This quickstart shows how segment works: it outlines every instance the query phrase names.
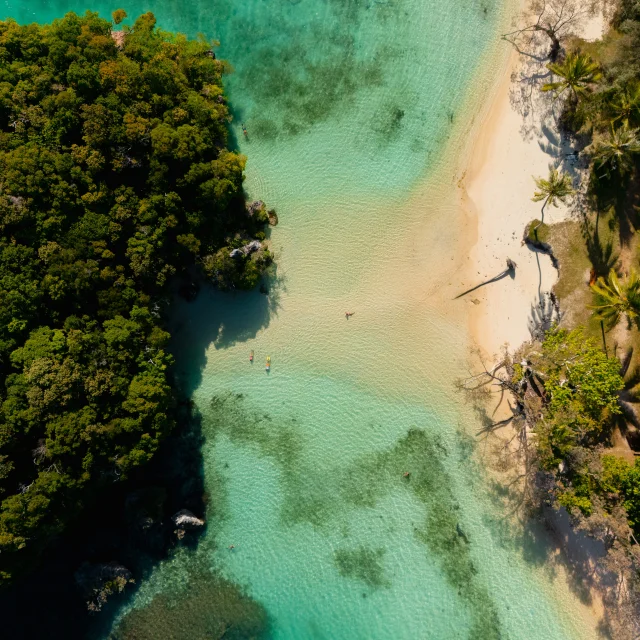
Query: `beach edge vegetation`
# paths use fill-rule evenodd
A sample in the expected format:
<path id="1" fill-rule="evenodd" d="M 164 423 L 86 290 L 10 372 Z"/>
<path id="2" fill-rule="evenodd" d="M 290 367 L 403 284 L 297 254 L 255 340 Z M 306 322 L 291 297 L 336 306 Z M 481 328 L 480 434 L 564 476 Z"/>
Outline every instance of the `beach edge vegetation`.
<path id="1" fill-rule="evenodd" d="M 513 351 L 505 349 L 495 365 L 487 365 L 480 354 L 481 373 L 459 381 L 461 388 L 484 403 L 494 387 L 513 399 L 512 415 L 495 423 L 488 418 L 483 433 L 492 435 L 507 424 L 511 430 L 502 451 L 511 458 L 519 476 L 507 491 L 518 505 L 556 525 L 559 509 L 565 508 L 578 540 L 585 534 L 599 541 L 602 552 L 586 560 L 569 560 L 581 586 L 596 590 L 606 604 L 601 626 L 615 640 L 631 640 L 640 634 L 640 313 L 640 5 L 634 0 L 616 0 L 612 3 L 585 3 L 580 0 L 529 0 L 518 28 L 504 36 L 529 61 L 535 58 L 542 79 L 538 88 L 551 96 L 560 138 L 576 151 L 553 158 L 548 179 L 534 177 L 533 201 L 544 201 L 554 184 L 557 192 L 574 196 L 572 218 L 556 224 L 543 224 L 545 218 L 528 223 L 523 239 L 532 249 L 547 252 L 559 270 L 559 280 L 548 300 L 541 296 L 532 325 L 532 339 Z M 609 12 L 610 22 L 599 40 L 587 41 L 575 34 L 591 8 Z"/>

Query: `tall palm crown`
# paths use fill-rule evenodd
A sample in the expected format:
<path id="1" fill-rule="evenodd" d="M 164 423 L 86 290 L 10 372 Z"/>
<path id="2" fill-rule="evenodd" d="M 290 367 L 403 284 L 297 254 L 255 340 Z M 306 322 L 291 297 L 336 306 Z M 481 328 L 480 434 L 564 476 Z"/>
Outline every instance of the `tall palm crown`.
<path id="1" fill-rule="evenodd" d="M 545 207 L 549 204 L 556 207 L 558 206 L 558 202 L 565 203 L 567 198 L 574 193 L 571 178 L 566 174 L 561 173 L 556 169 L 550 166 L 548 178 L 534 178 L 537 189 L 534 193 L 532 200 L 536 202 L 544 201 L 541 211 L 541 222 L 535 227 L 535 231 L 544 221 L 544 213 Z"/>
<path id="2" fill-rule="evenodd" d="M 596 141 L 592 147 L 591 152 L 596 168 L 602 169 L 605 175 L 609 176 L 614 172 L 624 175 L 632 170 L 634 162 L 634 156 L 640 152 L 640 141 L 638 137 L 639 129 L 630 129 L 626 124 L 615 130 L 612 123 L 609 139 Z"/>
<path id="3" fill-rule="evenodd" d="M 561 63 L 550 63 L 546 66 L 550 71 L 561 79 L 556 82 L 548 83 L 542 86 L 542 91 L 551 91 L 555 92 L 557 97 L 569 90 L 575 99 L 586 92 L 590 85 L 598 81 L 602 76 L 598 66 L 588 55 L 572 53 Z"/>
<path id="4" fill-rule="evenodd" d="M 622 125 L 627 127 L 640 124 L 640 83 L 634 82 L 620 90 L 615 92 L 609 99 L 607 103 L 607 109 L 610 115 L 612 123 L 620 122 Z"/>
<path id="5" fill-rule="evenodd" d="M 592 308 L 596 317 L 605 323 L 611 328 L 616 325 L 623 314 L 631 321 L 636 320 L 640 313 L 640 277 L 633 269 L 626 281 L 621 281 L 612 268 L 607 279 L 600 277 L 596 283 L 591 285 L 594 294 L 594 304 Z"/>

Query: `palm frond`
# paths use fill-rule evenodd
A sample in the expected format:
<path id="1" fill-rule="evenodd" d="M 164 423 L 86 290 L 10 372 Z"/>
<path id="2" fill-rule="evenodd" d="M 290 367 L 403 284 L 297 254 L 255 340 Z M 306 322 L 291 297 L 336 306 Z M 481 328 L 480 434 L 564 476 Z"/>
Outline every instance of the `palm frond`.
<path id="1" fill-rule="evenodd" d="M 568 197 L 575 193 L 570 176 L 562 173 L 550 166 L 548 178 L 534 178 L 537 189 L 534 193 L 532 200 L 536 202 L 544 201 L 557 207 L 559 202 L 564 203 Z"/>
<path id="2" fill-rule="evenodd" d="M 596 167 L 604 170 L 604 173 L 608 176 L 615 172 L 623 175 L 629 173 L 633 168 L 635 155 L 640 153 L 640 146 L 639 129 L 630 129 L 625 123 L 621 128 L 615 129 L 612 122 L 608 139 L 599 139 L 592 145 L 591 152 Z"/>
<path id="3" fill-rule="evenodd" d="M 609 329 L 616 325 L 623 314 L 631 320 L 635 320 L 640 314 L 640 277 L 633 269 L 626 281 L 622 281 L 612 268 L 607 278 L 600 277 L 591 287 L 594 294 L 594 304 L 589 307 L 594 310 L 594 317 L 606 323 Z"/>
<path id="4" fill-rule="evenodd" d="M 592 84 L 596 83 L 602 76 L 598 65 L 586 54 L 571 53 L 562 63 L 550 63 L 546 66 L 554 75 L 559 77 L 562 80 L 545 84 L 542 88 L 543 91 L 554 91 L 558 96 L 569 88 L 576 98 L 586 93 Z"/>

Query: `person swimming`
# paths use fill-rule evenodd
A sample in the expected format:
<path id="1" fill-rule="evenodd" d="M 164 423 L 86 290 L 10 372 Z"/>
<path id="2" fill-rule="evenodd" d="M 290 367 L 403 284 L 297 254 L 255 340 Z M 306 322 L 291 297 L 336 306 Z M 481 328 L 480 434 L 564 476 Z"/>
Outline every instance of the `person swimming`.
<path id="1" fill-rule="evenodd" d="M 243 133 L 245 137 L 248 137 L 248 132 L 244 124 L 242 123 L 241 125 Z"/>

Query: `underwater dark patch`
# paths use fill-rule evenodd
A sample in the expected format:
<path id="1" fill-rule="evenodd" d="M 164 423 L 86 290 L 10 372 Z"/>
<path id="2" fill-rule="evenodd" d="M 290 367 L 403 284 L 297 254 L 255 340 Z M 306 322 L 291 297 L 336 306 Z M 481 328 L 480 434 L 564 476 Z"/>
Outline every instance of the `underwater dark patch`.
<path id="1" fill-rule="evenodd" d="M 385 552 L 383 548 L 372 549 L 365 546 L 361 546 L 355 549 L 338 549 L 334 554 L 334 561 L 341 576 L 362 581 L 363 583 L 372 588 L 389 587 L 391 582 L 385 577 L 384 569 L 382 562 Z"/>
<path id="2" fill-rule="evenodd" d="M 252 599 L 234 583 L 212 573 L 202 571 L 191 573 L 185 584 L 169 592 L 156 595 L 147 606 L 134 609 L 125 616 L 114 632 L 110 634 L 109 640 L 174 640 L 181 638 L 216 640 L 240 640 L 267 637 L 269 628 L 267 612 L 261 604 Z"/>
<path id="3" fill-rule="evenodd" d="M 354 508 L 373 508 L 393 490 L 410 491 L 425 507 L 425 519 L 414 526 L 413 532 L 416 538 L 429 549 L 429 557 L 435 560 L 447 581 L 466 604 L 472 616 L 473 629 L 469 637 L 475 639 L 497 640 L 504 637 L 498 614 L 491 595 L 479 576 L 471 555 L 471 543 L 462 525 L 460 508 L 452 489 L 454 483 L 444 462 L 450 453 L 437 436 L 414 426 L 389 449 L 362 456 L 351 464 L 334 468 L 320 475 L 304 462 L 304 423 L 293 418 L 275 420 L 269 415 L 253 413 L 245 407 L 242 396 L 229 394 L 214 397 L 211 402 L 211 415 L 207 417 L 205 431 L 210 437 L 221 432 L 238 444 L 250 446 L 260 455 L 268 457 L 277 465 L 281 473 L 283 495 L 282 520 L 287 527 L 304 522 L 319 527 L 348 525 L 350 514 Z M 336 552 L 334 560 L 342 576 L 359 580 L 372 587 L 388 586 L 381 561 L 384 549 L 342 548 Z M 455 443 L 455 458 L 465 460 L 472 455 L 472 442 L 467 438 Z"/>

